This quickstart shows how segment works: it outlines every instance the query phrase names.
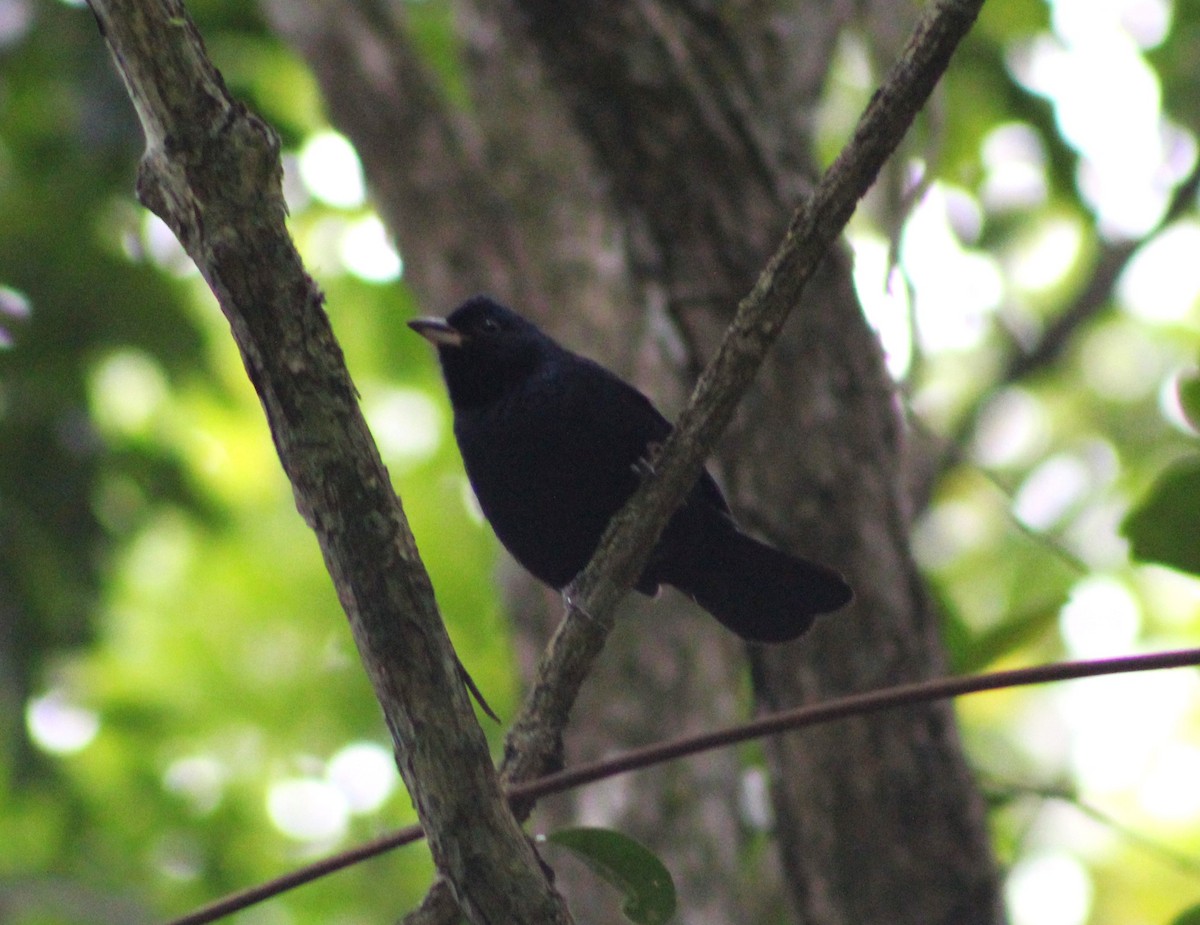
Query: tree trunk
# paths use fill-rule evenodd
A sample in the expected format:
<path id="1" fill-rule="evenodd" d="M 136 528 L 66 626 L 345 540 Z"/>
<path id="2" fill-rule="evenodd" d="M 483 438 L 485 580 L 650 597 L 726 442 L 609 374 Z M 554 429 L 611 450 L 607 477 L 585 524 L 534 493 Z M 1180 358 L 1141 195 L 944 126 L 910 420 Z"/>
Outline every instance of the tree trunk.
<path id="1" fill-rule="evenodd" d="M 560 339 L 638 381 L 670 413 L 779 239 L 814 176 L 809 126 L 849 4 L 828 4 L 558 4 L 529 0 L 460 6 L 455 13 L 474 102 L 468 110 L 451 106 L 392 5 L 321 0 L 263 0 L 274 25 L 313 65 L 335 125 L 357 145 L 378 207 L 398 238 L 408 281 L 428 310 L 444 312 L 473 291 L 487 290 L 550 328 Z M 547 817 L 574 815 L 622 829 L 650 844 L 677 877 L 686 922 L 778 921 L 788 905 L 806 923 L 1000 922 L 1003 918 L 982 805 L 958 743 L 952 707 L 935 705 L 847 722 L 775 740 L 767 745 L 778 855 L 742 851 L 758 837 L 753 817 L 740 814 L 744 785 L 737 755 L 726 753 L 609 783 L 554 805 Z M 876 340 L 857 306 L 844 254 L 833 253 L 788 326 L 721 446 L 718 469 L 740 522 L 781 546 L 840 567 L 855 586 L 858 601 L 795 644 L 750 652 L 754 699 L 767 710 L 942 673 L 944 662 L 932 611 L 909 551 L 901 419 Z M 727 723 L 743 712 L 743 647 L 677 596 L 630 605 L 575 713 L 566 748 L 571 764 L 625 746 Z M 540 649 L 556 604 L 519 576 L 511 584 L 522 653 Z M 586 877 L 560 864 L 559 885 L 592 922 L 606 919 Z"/>

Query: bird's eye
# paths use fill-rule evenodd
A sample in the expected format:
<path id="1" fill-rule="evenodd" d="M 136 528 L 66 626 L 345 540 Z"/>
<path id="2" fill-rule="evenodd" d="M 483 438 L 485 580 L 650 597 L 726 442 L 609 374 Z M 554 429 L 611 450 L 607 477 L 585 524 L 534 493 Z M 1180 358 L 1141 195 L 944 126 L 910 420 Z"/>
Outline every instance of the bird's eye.
<path id="1" fill-rule="evenodd" d="M 486 317 L 480 322 L 480 327 L 483 332 L 491 334 L 498 333 L 501 328 L 499 321 L 493 318 Z"/>

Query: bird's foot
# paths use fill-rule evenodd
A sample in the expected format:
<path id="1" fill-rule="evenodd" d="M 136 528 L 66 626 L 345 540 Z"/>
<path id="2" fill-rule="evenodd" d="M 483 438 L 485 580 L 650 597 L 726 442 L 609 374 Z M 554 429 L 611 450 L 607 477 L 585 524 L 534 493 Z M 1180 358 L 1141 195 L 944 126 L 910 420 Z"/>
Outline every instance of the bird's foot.
<path id="1" fill-rule="evenodd" d="M 650 478 L 656 474 L 655 465 L 662 452 L 663 443 L 653 441 L 646 444 L 647 455 L 636 460 L 631 467 L 635 474 L 644 479 Z"/>
<path id="2" fill-rule="evenodd" d="M 574 592 L 573 585 L 569 585 L 561 590 L 561 594 L 565 608 L 570 612 L 574 612 L 589 620 L 595 620 L 591 613 L 579 603 L 579 599 Z"/>

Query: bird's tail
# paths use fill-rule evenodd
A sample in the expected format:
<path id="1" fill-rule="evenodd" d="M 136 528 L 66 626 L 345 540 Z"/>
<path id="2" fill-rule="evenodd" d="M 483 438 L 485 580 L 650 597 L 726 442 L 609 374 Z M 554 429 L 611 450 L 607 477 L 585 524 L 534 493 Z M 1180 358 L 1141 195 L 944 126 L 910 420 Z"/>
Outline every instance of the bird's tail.
<path id="1" fill-rule="evenodd" d="M 784 553 L 743 533 L 731 524 L 729 531 L 722 531 L 719 541 L 711 543 L 702 555 L 694 557 L 686 575 L 663 576 L 663 580 L 693 597 L 697 603 L 728 628 L 748 641 L 774 643 L 795 639 L 809 629 L 817 615 L 836 610 L 853 600 L 853 592 L 842 576 L 834 569 Z"/>

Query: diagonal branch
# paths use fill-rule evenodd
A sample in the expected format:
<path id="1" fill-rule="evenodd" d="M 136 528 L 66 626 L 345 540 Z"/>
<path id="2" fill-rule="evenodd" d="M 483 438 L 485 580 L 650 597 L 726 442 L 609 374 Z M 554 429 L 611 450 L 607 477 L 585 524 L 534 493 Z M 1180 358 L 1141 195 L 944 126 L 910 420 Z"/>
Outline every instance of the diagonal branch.
<path id="1" fill-rule="evenodd" d="M 507 738 L 502 774 L 508 787 L 544 774 L 561 766 L 561 734 L 580 686 L 612 627 L 615 606 L 640 573 L 663 527 L 699 474 L 701 467 L 809 280 L 942 75 L 957 44 L 969 30 L 984 0 L 937 0 L 928 6 L 902 53 L 862 115 L 852 137 L 814 191 L 795 213 L 785 239 L 738 310 L 714 359 L 707 368 L 657 460 L 655 471 L 608 527 L 591 562 L 566 591 L 567 613 L 544 654 L 534 686 Z M 518 816 L 527 814 L 531 805 L 527 799 L 517 804 Z"/>
<path id="2" fill-rule="evenodd" d="M 271 129 L 230 96 L 181 0 L 91 0 L 92 9 L 144 127 L 146 147 L 137 178 L 139 198 L 170 226 L 209 284 L 230 324 L 248 374 L 261 399 L 280 459 L 294 489 L 297 505 L 316 535 L 393 738 L 399 768 L 429 836 L 432 853 L 460 908 L 475 922 L 568 923 L 569 914 L 504 800 L 483 734 L 476 722 L 408 524 L 358 406 L 355 391 L 322 305 L 323 296 L 303 267 L 286 229 L 278 139 Z"/>

